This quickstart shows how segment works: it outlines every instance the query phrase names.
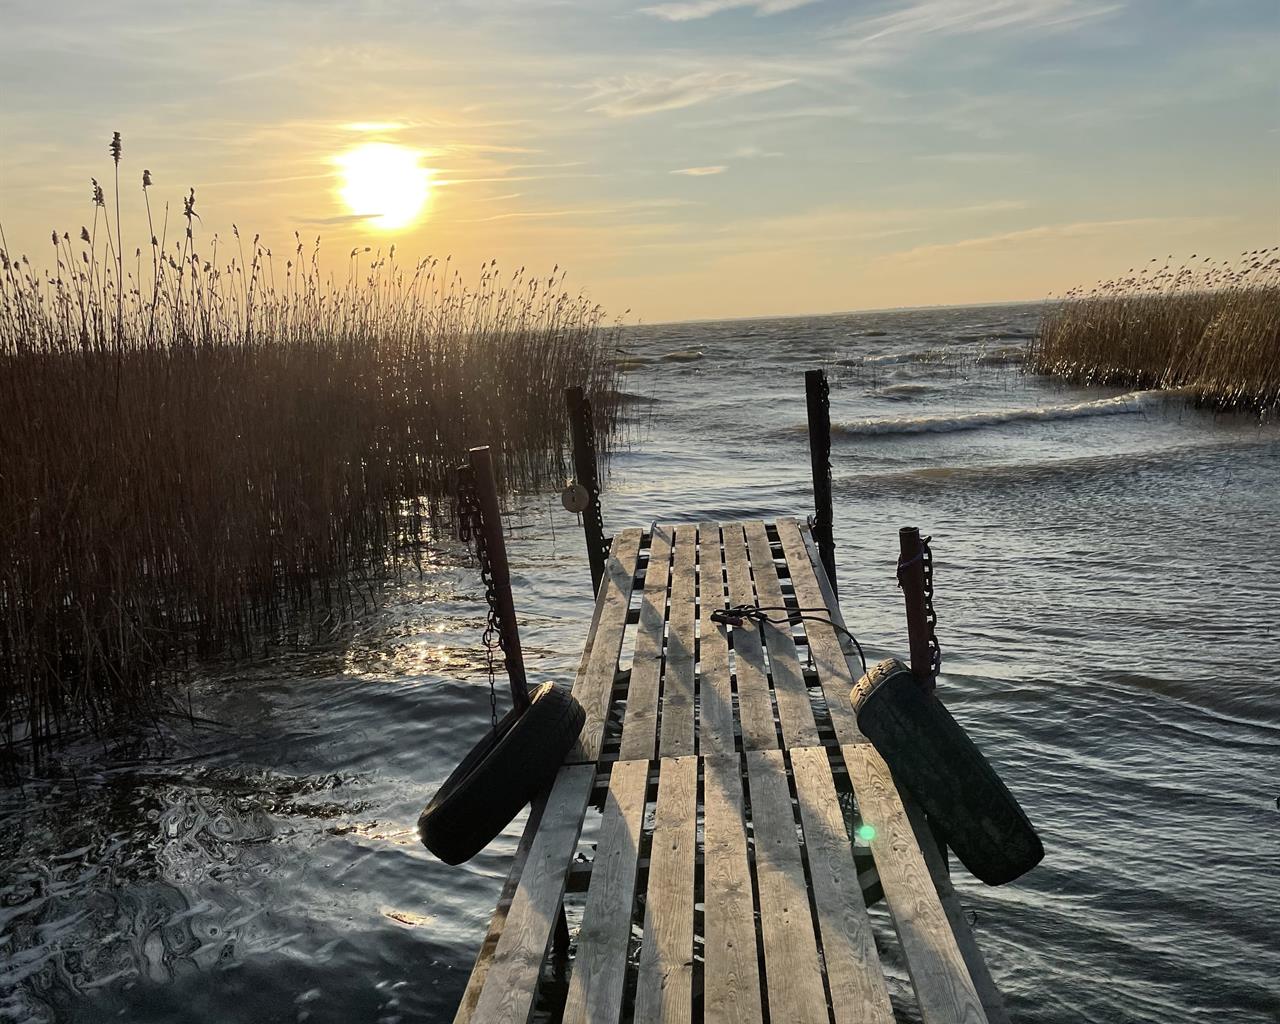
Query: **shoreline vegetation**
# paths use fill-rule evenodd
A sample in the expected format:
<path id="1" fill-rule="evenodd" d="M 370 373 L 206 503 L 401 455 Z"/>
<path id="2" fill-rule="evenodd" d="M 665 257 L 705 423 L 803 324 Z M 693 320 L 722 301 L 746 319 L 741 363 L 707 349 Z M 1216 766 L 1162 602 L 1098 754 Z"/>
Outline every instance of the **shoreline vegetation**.
<path id="1" fill-rule="evenodd" d="M 1234 264 L 1203 258 L 1179 267 L 1153 260 L 1145 268 L 1087 290 L 1077 289 L 1045 307 L 1037 338 L 1030 343 L 1026 368 L 1033 372 L 1060 377 L 1075 383 L 1124 386 L 1136 388 L 1191 388 L 1198 403 L 1224 410 L 1268 412 L 1280 405 L 1280 247 L 1244 252 Z"/>
<path id="2" fill-rule="evenodd" d="M 192 191 L 177 225 L 157 224 L 147 245 L 132 247 L 121 237 L 118 210 L 95 180 L 91 227 L 50 236 L 57 260 L 49 272 L 0 249 L 0 715 L 9 766 L 40 757 L 67 731 L 164 709 L 192 659 L 322 633 L 345 619 L 371 581 L 419 558 L 433 528 L 451 520 L 452 472 L 471 444 L 490 443 L 500 453 L 507 488 L 537 485 L 563 475 L 569 430 L 562 391 L 580 384 L 593 399 L 602 441 L 618 426 L 618 371 L 611 361 L 615 335 L 599 307 L 564 291 L 564 275 L 500 274 L 495 262 L 480 267 L 478 282 L 469 285 L 448 258 L 401 266 L 393 255 L 352 249 L 345 284 L 321 274 L 318 241 L 308 250 L 299 238 L 283 260 L 259 240 L 203 238 Z M 119 136 L 111 148 L 119 181 Z"/>

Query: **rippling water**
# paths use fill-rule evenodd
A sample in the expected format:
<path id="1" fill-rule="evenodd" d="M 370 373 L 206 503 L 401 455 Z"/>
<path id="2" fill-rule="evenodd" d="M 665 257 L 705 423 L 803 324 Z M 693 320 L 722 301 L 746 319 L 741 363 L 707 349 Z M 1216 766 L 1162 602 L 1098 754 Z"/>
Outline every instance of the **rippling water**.
<path id="1" fill-rule="evenodd" d="M 824 363 L 831 372 L 837 555 L 845 615 L 875 658 L 904 651 L 901 603 L 893 581 L 897 526 L 916 523 L 934 538 L 944 669 L 939 692 L 988 752 L 1039 827 L 1048 852 L 1043 865 L 1013 886 L 993 890 L 956 875 L 994 973 L 1018 1022 L 1276 1021 L 1280 1015 L 1280 755 L 1280 687 L 1275 678 L 1280 530 L 1280 424 L 1195 411 L 1184 396 L 1061 387 L 1019 373 L 1020 348 L 1035 330 L 1035 310 L 1013 306 L 645 327 L 626 336 L 631 445 L 614 459 L 605 505 L 606 525 L 806 513 L 810 507 L 802 369 Z M 136 734 L 70 746 L 57 773 L 0 795 L 0 1021 L 447 1021 L 460 995 L 518 836 L 519 822 L 470 864 L 453 869 L 431 859 L 412 832 L 418 810 L 487 723 L 478 580 L 457 546 L 446 543 L 421 575 L 389 587 L 358 621 L 319 652 L 266 651 L 260 660 L 208 668 L 190 693 L 196 725 L 177 718 Z M 511 548 L 528 665 L 534 677 L 570 680 L 592 611 L 581 533 L 551 494 L 521 498 Z"/>

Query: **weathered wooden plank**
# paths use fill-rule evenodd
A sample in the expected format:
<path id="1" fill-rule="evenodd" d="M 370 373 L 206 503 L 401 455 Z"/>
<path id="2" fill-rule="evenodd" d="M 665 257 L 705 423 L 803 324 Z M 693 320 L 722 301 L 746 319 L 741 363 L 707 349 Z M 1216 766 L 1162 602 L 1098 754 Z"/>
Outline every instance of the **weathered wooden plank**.
<path id="1" fill-rule="evenodd" d="M 620 1018 L 633 904 L 649 762 L 645 760 L 615 762 L 613 767 L 585 905 L 563 1018 L 565 1024 L 611 1024 Z"/>
<path id="2" fill-rule="evenodd" d="M 566 763 L 596 762 L 600 754 L 637 565 L 641 535 L 640 529 L 625 529 L 615 536 L 597 599 L 597 615 L 572 691 L 586 714 L 584 727 L 574 747 L 566 757 Z"/>
<path id="3" fill-rule="evenodd" d="M 545 810 L 494 953 L 472 1019 L 487 1024 L 522 1024 L 528 1020 L 537 986 L 538 975 L 548 947 L 564 893 L 566 876 L 578 838 L 596 772 L 593 765 L 562 766 L 549 796 Z"/>
<path id="4" fill-rule="evenodd" d="M 893 1012 L 852 854 L 852 848 L 834 785 L 828 753 L 824 747 L 793 748 L 790 753 L 808 856 L 809 867 L 832 1004 L 837 1024 L 893 1024 Z"/>
<path id="5" fill-rule="evenodd" d="M 704 1000 L 706 1024 L 759 1024 L 762 1018 L 756 937 L 753 914 L 752 886 L 748 866 L 740 761 L 736 754 L 704 758 L 704 923 L 705 933 Z"/>
<path id="6" fill-rule="evenodd" d="M 692 1014 L 692 993 L 694 882 L 696 845 L 697 757 L 685 756 L 662 759 L 647 887 L 645 924 L 640 954 L 634 1020 L 637 1024 L 690 1022 Z"/>
<path id="7" fill-rule="evenodd" d="M 454 1017 L 454 1024 L 470 1024 L 492 961 L 492 956 L 507 919 L 510 907 L 546 805 L 548 792 L 538 794 L 532 803 L 529 815 L 487 933 L 478 954 L 461 1001 Z"/>
<path id="8" fill-rule="evenodd" d="M 819 745 L 818 732 L 808 691 L 801 669 L 794 641 L 787 623 L 785 610 L 775 610 L 767 613 L 772 620 L 762 626 L 784 745 L 790 747 Z M 761 607 L 783 608 L 784 600 L 765 527 L 759 520 L 745 523 L 745 528 L 758 602 Z"/>
<path id="9" fill-rule="evenodd" d="M 662 710 L 659 750 L 662 757 L 687 755 L 695 753 L 695 654 L 697 526 L 689 524 L 676 526 L 671 581 L 667 646 L 664 667 Z"/>
<path id="10" fill-rule="evenodd" d="M 672 542 L 672 527 L 654 526 L 652 534 L 649 561 L 645 576 L 632 671 L 627 693 L 627 705 L 620 744 L 619 759 L 626 760 L 653 758 L 655 752 L 658 704 L 661 677 Z"/>
<path id="11" fill-rule="evenodd" d="M 824 572 L 815 574 L 825 606 L 832 611 L 832 620 L 842 626 L 846 626 L 835 592 Z M 810 565 L 821 566 L 821 558 L 815 541 L 807 528 L 800 528 L 800 535 L 809 557 Z M 846 656 L 846 662 L 851 678 L 855 681 L 861 677 L 862 671 L 856 652 L 848 652 Z M 861 735 L 860 730 L 856 733 L 845 729 L 852 738 L 849 742 L 856 744 L 869 742 Z M 856 716 L 852 728 L 857 729 Z"/>
<path id="12" fill-rule="evenodd" d="M 899 793 L 950 925 L 990 1024 L 1010 1024 L 1010 1019 L 1001 992 L 996 984 L 965 915 L 963 906 L 953 884 L 942 853 L 938 846 L 922 809 L 908 795 Z"/>
<path id="13" fill-rule="evenodd" d="M 700 613 L 699 638 L 699 710 L 698 749 L 701 754 L 729 753 L 734 751 L 734 721 L 727 635 L 729 626 L 711 621 L 711 613 L 726 607 L 720 529 L 717 523 L 704 523 L 699 526 L 699 591 Z"/>
<path id="14" fill-rule="evenodd" d="M 814 929 L 782 751 L 765 750 L 746 752 L 755 843 L 756 870 L 764 951 L 765 983 L 770 1019 L 792 1024 L 826 1024 L 828 1016 Z"/>
<path id="15" fill-rule="evenodd" d="M 863 821 L 876 831 L 870 842 L 886 900 L 900 939 L 925 1024 L 987 1024 L 988 1020 L 943 908 L 888 767 L 870 744 L 849 744 L 841 747 Z"/>
<path id="16" fill-rule="evenodd" d="M 857 678 L 852 671 L 841 641 L 841 635 L 830 625 L 810 619 L 804 622 L 810 650 L 838 741 L 842 744 L 868 742 L 859 729 L 850 699 L 850 692 Z M 815 549 L 811 552 L 795 519 L 778 519 L 777 527 L 787 560 L 797 600 L 801 607 L 824 607 L 831 611 L 832 620 L 844 624 L 839 608 Z"/>
<path id="17" fill-rule="evenodd" d="M 778 746 L 772 699 L 770 693 L 760 632 L 755 626 L 733 628 L 732 635 L 739 707 L 740 726 L 745 750 L 772 749 Z M 734 523 L 722 527 L 729 599 L 731 606 L 755 605 L 756 601 L 743 525 Z"/>

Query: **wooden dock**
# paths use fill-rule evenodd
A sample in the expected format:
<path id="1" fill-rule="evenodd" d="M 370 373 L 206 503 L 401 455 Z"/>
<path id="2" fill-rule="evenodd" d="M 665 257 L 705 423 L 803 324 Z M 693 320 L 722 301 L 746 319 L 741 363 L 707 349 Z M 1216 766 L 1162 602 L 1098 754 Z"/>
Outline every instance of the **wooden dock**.
<path id="1" fill-rule="evenodd" d="M 1008 1019 L 949 881 L 945 861 L 918 810 L 899 793 L 884 762 L 859 731 L 848 696 L 860 669 L 828 623 L 728 626 L 711 621 L 712 611 L 735 605 L 823 607 L 843 623 L 810 528 L 790 518 L 775 523 L 705 523 L 622 530 L 613 539 L 573 694 L 586 711 L 586 725 L 547 794 L 536 802 L 455 1019 L 458 1024 L 526 1023 L 536 1011 L 569 1024 L 609 1024 L 620 1021 L 865 1024 L 895 1020 L 881 953 L 906 966 L 912 989 L 898 985 L 893 997 L 929 1024 L 999 1023 Z M 566 891 L 585 895 L 569 961 L 557 925 Z M 879 950 L 866 907 L 883 897 L 892 918 L 898 949 Z"/>

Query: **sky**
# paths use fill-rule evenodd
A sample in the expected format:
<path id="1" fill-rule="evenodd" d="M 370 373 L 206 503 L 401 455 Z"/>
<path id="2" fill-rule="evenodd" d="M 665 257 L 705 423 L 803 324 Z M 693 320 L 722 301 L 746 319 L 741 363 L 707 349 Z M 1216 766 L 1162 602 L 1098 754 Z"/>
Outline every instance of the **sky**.
<path id="1" fill-rule="evenodd" d="M 147 242 L 141 171 L 151 171 L 153 212 L 177 220 L 187 188 L 195 188 L 201 231 L 229 239 L 232 224 L 280 252 L 319 236 L 331 269 L 342 275 L 351 248 L 396 249 L 401 260 L 450 255 L 465 270 L 495 258 L 503 268 L 567 268 L 569 284 L 630 323 L 1044 298 L 1167 254 L 1226 257 L 1280 241 L 1280 3 L 1275 0 L 548 0 L 218 0 L 214 3 L 59 0 L 0 0 L 0 221 L 11 252 L 48 264 L 50 229 L 76 233 L 91 217 L 89 177 L 111 182 L 110 133 L 122 134 L 121 188 L 127 250 Z M 376 205 L 407 176 L 426 187 L 423 207 L 406 223 Z M 351 182 L 351 152 L 395 155 L 401 176 Z"/>

